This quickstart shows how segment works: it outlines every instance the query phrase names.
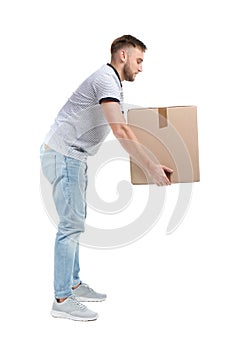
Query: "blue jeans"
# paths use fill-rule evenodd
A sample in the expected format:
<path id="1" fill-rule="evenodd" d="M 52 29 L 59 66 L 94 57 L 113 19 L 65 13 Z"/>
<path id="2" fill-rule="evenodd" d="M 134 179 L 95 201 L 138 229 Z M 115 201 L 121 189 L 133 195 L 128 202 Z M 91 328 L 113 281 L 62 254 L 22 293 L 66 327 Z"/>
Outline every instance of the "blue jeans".
<path id="1" fill-rule="evenodd" d="M 53 197 L 59 218 L 58 231 L 56 235 L 54 258 L 54 284 L 55 298 L 63 298 L 72 295 L 72 286 L 76 285 L 80 282 L 79 273 L 80 269 L 79 262 L 79 236 L 84 230 L 86 214 L 86 199 L 87 177 L 87 166 L 86 162 L 80 161 L 63 155 L 51 149 L 46 149 L 43 144 L 41 147 L 41 164 L 43 173 L 52 186 L 53 192 Z"/>

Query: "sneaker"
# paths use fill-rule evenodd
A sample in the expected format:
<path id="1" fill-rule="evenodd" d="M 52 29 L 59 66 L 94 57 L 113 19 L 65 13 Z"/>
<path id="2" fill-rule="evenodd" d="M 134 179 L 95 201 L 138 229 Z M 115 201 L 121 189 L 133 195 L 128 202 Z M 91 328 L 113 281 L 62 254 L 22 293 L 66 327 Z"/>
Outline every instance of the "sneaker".
<path id="1" fill-rule="evenodd" d="M 103 294 L 95 292 L 95 291 L 86 284 L 85 283 L 81 283 L 77 288 L 73 290 L 73 294 L 77 300 L 82 302 L 97 301 L 95 302 L 103 301 L 107 298 L 106 294 Z"/>
<path id="2" fill-rule="evenodd" d="M 90 321 L 95 320 L 99 317 L 97 313 L 90 310 L 85 306 L 86 305 L 81 304 L 73 295 L 69 297 L 63 302 L 59 303 L 55 300 L 52 307 L 51 315 L 54 317 L 72 319 L 70 320 L 85 321 Z"/>

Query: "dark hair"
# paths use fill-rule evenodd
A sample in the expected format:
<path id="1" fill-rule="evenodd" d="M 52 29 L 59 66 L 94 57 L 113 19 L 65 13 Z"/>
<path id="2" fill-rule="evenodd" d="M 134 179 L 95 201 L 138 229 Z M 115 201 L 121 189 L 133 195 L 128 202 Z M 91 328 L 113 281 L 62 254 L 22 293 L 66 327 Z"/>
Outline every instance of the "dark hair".
<path id="1" fill-rule="evenodd" d="M 112 55 L 122 48 L 131 46 L 132 47 L 136 47 L 140 48 L 143 52 L 145 52 L 147 48 L 145 44 L 141 41 L 134 37 L 130 35 L 124 35 L 114 40 L 111 46 L 111 53 Z"/>

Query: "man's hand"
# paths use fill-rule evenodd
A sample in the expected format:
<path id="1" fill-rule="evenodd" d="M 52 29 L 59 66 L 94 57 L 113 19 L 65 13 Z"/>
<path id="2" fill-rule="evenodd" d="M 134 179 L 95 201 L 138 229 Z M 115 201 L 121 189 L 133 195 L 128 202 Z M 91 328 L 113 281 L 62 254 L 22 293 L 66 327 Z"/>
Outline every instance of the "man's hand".
<path id="1" fill-rule="evenodd" d="M 169 168 L 166 166 L 158 164 L 152 163 L 149 168 L 149 180 L 159 186 L 163 186 L 170 185 L 171 183 L 169 179 L 169 175 L 174 171 L 170 168 Z"/>

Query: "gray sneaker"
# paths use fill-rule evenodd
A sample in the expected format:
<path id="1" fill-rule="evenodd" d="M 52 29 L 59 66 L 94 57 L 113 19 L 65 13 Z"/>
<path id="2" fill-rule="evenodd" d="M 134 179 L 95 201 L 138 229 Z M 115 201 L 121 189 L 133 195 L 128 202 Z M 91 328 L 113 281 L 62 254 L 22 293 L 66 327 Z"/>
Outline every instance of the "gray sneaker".
<path id="1" fill-rule="evenodd" d="M 99 317 L 97 313 L 90 310 L 84 305 L 79 302 L 75 297 L 73 294 L 72 296 L 68 297 L 64 302 L 60 303 L 59 303 L 55 300 L 52 307 L 51 314 L 54 317 L 72 319 L 70 320 L 85 321 L 90 321 L 95 320 Z"/>
<path id="2" fill-rule="evenodd" d="M 85 302 L 94 301 L 98 302 L 99 301 L 103 301 L 107 298 L 106 294 L 103 294 L 95 292 L 95 291 L 86 284 L 85 283 L 81 283 L 77 288 L 73 290 L 73 294 L 78 301 Z"/>

